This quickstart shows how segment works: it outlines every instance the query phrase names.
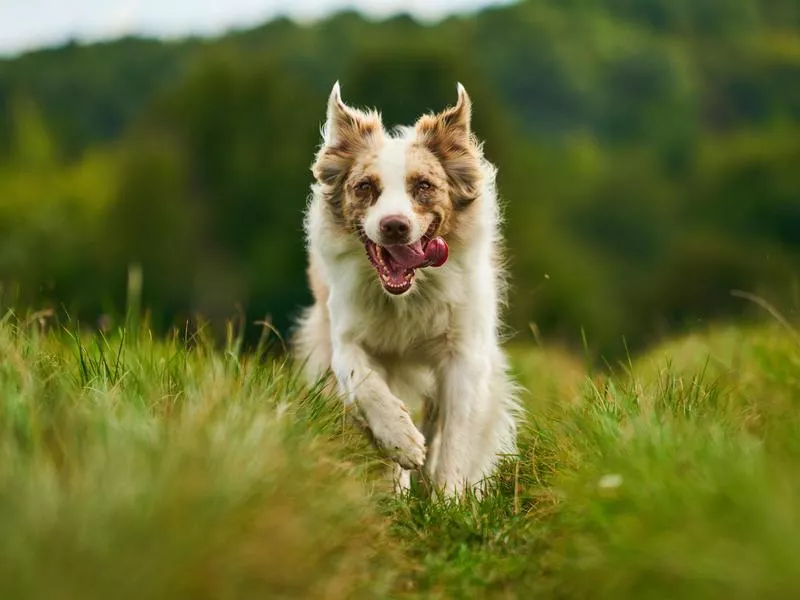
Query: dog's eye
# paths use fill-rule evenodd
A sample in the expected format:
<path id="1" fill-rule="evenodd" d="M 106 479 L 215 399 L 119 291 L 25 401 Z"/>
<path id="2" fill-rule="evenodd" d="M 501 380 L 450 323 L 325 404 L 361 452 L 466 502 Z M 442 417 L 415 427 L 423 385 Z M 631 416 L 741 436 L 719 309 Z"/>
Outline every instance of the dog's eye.
<path id="1" fill-rule="evenodd" d="M 419 191 L 421 191 L 425 192 L 430 191 L 433 187 L 433 186 L 429 181 L 425 180 L 422 180 L 417 182 L 416 186 Z"/>
<path id="2" fill-rule="evenodd" d="M 367 192 L 371 191 L 372 187 L 372 183 L 367 180 L 366 180 L 359 182 L 356 186 L 356 190 L 360 192 Z"/>

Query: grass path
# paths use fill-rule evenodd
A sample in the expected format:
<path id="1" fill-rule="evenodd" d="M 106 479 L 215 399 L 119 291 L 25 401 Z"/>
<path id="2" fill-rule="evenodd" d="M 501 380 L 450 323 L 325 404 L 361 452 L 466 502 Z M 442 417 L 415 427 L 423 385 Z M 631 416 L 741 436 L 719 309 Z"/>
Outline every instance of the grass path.
<path id="1" fill-rule="evenodd" d="M 133 336 L 77 340 L 65 332 L 42 334 L 34 322 L 25 324 L 8 314 L 0 325 L 0 599 L 18 599 L 475 598 L 800 598 L 800 344 L 781 328 L 721 329 L 674 341 L 608 375 L 585 372 L 581 364 L 555 351 L 518 347 L 512 349 L 518 377 L 529 389 L 519 457 L 507 459 L 487 499 L 453 503 L 390 495 L 383 475 L 384 463 L 356 434 L 344 428 L 337 401 L 301 386 L 290 366 L 238 354 L 234 340 L 225 351 Z"/>

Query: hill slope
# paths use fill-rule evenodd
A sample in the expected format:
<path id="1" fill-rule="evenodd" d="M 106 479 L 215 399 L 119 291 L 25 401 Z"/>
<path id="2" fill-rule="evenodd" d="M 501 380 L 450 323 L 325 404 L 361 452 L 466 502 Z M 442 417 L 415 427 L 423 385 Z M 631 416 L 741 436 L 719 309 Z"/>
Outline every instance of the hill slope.
<path id="1" fill-rule="evenodd" d="M 96 45 L 71 44 L 0 62 L 0 306 L 64 308 L 83 321 L 94 322 L 103 314 L 125 314 L 127 268 L 139 264 L 144 274 L 144 300 L 160 333 L 198 314 L 220 326 L 240 310 L 251 323 L 266 316 L 284 333 L 308 297 L 302 221 L 327 93 L 338 78 L 347 103 L 380 108 L 388 127 L 455 102 L 455 81 L 464 83 L 474 102 L 474 129 L 499 172 L 497 184 L 508 209 L 505 228 L 512 281 L 508 323 L 519 332 L 534 324 L 545 339 L 589 348 L 595 357 L 611 360 L 703 322 L 749 318 L 751 304 L 730 296 L 733 289 L 760 295 L 789 315 L 796 314 L 800 258 L 800 47 L 798 3 L 794 0 L 699 2 L 692 0 L 530 0 L 427 26 L 402 16 L 376 23 L 347 12 L 308 26 L 281 20 L 216 38 L 166 42 L 128 38 Z"/>

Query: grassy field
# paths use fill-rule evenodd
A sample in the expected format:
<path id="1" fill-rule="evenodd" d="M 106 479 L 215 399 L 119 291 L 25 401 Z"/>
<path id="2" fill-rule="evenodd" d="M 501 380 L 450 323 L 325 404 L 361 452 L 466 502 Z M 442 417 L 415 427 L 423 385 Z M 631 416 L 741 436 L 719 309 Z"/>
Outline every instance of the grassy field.
<path id="1" fill-rule="evenodd" d="M 302 387 L 290 365 L 239 354 L 236 339 L 216 352 L 203 342 L 153 341 L 146 333 L 78 338 L 67 331 L 44 334 L 37 318 L 23 319 L 7 314 L 0 329 L 0 599 L 29 599 L 464 598 L 800 598 L 800 337 L 780 325 L 749 329 L 723 328 L 677 340 L 605 373 L 590 372 L 578 361 L 551 349 L 513 347 L 518 378 L 527 386 L 527 422 L 521 429 L 519 457 L 505 463 L 488 497 L 459 504 L 390 494 L 380 457 L 345 426 L 336 400 Z"/>

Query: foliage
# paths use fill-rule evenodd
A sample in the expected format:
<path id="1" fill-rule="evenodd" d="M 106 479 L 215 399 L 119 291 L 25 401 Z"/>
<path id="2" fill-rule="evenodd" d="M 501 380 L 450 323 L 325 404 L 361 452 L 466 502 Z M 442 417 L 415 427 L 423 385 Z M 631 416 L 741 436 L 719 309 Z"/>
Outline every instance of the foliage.
<path id="1" fill-rule="evenodd" d="M 661 0 L 532 0 L 425 27 L 405 15 L 373 23 L 354 13 L 343 13 L 314 25 L 298 25 L 284 19 L 216 39 L 167 42 L 128 38 L 99 45 L 70 44 L 0 62 L 0 144 L 0 272 L 5 304 L 64 307 L 84 321 L 123 311 L 128 266 L 138 262 L 144 271 L 144 300 L 160 332 L 199 313 L 218 325 L 238 309 L 252 322 L 268 316 L 283 332 L 307 297 L 301 221 L 326 93 L 338 78 L 348 102 L 382 108 L 387 124 L 402 123 L 454 101 L 455 81 L 462 81 L 475 99 L 475 127 L 491 160 L 499 166 L 513 283 L 509 318 L 515 331 L 527 332 L 531 323 L 543 335 L 610 360 L 699 322 L 749 317 L 752 307 L 729 293 L 736 288 L 763 295 L 795 315 L 800 251 L 800 124 L 800 13 L 792 1 L 742 0 L 724 3 Z"/>
<path id="2" fill-rule="evenodd" d="M 337 402 L 299 384 L 292 364 L 256 353 L 241 353 L 242 340 L 230 330 L 224 348 L 216 351 L 203 333 L 176 332 L 165 341 L 154 341 L 146 326 L 83 336 L 68 322 L 57 328 L 45 314 L 20 318 L 8 313 L 0 324 L 0 454 L 0 595 L 4 598 L 443 598 L 576 597 L 625 598 L 792 597 L 798 588 L 800 486 L 789 474 L 800 468 L 800 336 L 783 328 L 721 328 L 672 341 L 636 361 L 618 365 L 609 376 L 587 372 L 581 362 L 552 348 L 514 347 L 517 376 L 529 388 L 519 456 L 508 458 L 484 499 L 466 498 L 462 503 L 426 498 L 418 493 L 392 497 L 384 464 L 344 422 Z"/>

